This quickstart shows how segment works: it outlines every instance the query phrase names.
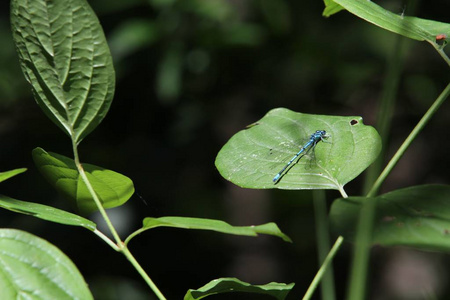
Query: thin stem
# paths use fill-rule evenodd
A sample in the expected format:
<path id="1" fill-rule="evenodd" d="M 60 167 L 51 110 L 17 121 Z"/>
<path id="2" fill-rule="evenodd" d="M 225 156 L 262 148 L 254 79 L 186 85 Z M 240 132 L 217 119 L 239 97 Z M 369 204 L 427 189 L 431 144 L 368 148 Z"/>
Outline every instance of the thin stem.
<path id="1" fill-rule="evenodd" d="M 348 196 L 343 187 L 341 186 L 339 186 L 339 191 L 341 194 L 343 198 L 348 198 Z"/>
<path id="2" fill-rule="evenodd" d="M 440 55 L 449 66 L 450 66 L 450 59 L 447 55 L 444 50 L 444 47 L 437 44 L 436 42 L 427 40 L 438 52 Z"/>
<path id="3" fill-rule="evenodd" d="M 357 229 L 357 236 L 354 246 L 354 252 L 352 264 L 351 277 L 349 282 L 348 299 L 357 299 L 364 296 L 368 266 L 370 255 L 370 238 L 372 233 L 374 208 L 376 207 L 365 201 L 364 208 L 360 211 L 359 222 Z M 402 36 L 398 35 L 387 65 L 387 72 L 383 87 L 380 106 L 377 115 L 378 122 L 376 126 L 383 142 L 382 149 L 386 148 L 387 142 L 391 126 L 392 118 L 396 102 L 396 96 L 399 84 L 400 75 L 403 64 L 404 50 L 406 41 Z M 376 161 L 372 165 L 367 171 L 363 188 L 363 192 L 367 193 L 370 188 L 374 183 L 378 174 L 380 174 L 385 158 L 385 150 L 382 150 Z M 374 200 L 367 199 L 369 202 Z"/>
<path id="4" fill-rule="evenodd" d="M 128 244 L 132 238 L 133 238 L 146 230 L 147 229 L 141 228 L 139 229 L 128 235 L 129 236 L 125 239 L 124 243 L 125 245 L 129 245 Z"/>
<path id="5" fill-rule="evenodd" d="M 355 241 L 354 250 L 348 295 L 347 299 L 352 300 L 356 300 L 365 299 L 366 285 L 366 280 L 368 272 L 368 264 L 370 256 L 370 247 L 372 236 L 373 223 L 375 216 L 375 212 L 376 198 L 366 198 L 363 206 L 360 212 L 359 221 L 357 225 L 357 233 Z"/>
<path id="6" fill-rule="evenodd" d="M 403 155 L 412 142 L 428 122 L 441 105 L 447 98 L 450 94 L 450 83 L 449 83 L 433 104 L 418 123 L 407 138 L 405 140 L 399 149 L 395 154 L 378 178 L 368 193 L 366 197 L 371 197 L 375 196 L 381 185 Z"/>
<path id="7" fill-rule="evenodd" d="M 318 254 L 319 266 L 323 263 L 330 249 L 330 245 L 329 224 L 327 214 L 327 208 L 324 190 L 313 190 L 313 200 L 315 216 L 316 231 Z M 332 300 L 336 299 L 335 292 L 333 272 L 332 266 L 330 266 L 324 275 L 321 285 L 322 299 L 325 300 Z"/>
<path id="8" fill-rule="evenodd" d="M 90 182 L 80 162 L 78 152 L 77 146 L 75 142 L 73 142 L 73 150 L 75 163 L 81 177 L 93 199 L 96 204 L 99 211 L 106 223 L 116 242 L 118 245 L 122 242 L 117 232 L 107 214 L 102 204 Z"/>
<path id="9" fill-rule="evenodd" d="M 341 245 L 344 239 L 342 236 L 339 236 L 335 243 L 333 247 L 328 254 L 323 263 L 321 267 L 314 278 L 309 287 L 302 300 L 306 300 L 311 298 L 316 288 L 324 274 Z"/>
<path id="10" fill-rule="evenodd" d="M 130 262 L 147 283 L 153 291 L 158 298 L 158 299 L 163 300 L 167 300 L 145 271 L 138 262 L 126 246 L 124 245 L 122 249 L 123 254 L 125 255 Z"/>
<path id="11" fill-rule="evenodd" d="M 80 175 L 87 188 L 97 206 L 97 207 L 105 221 L 113 236 L 117 244 L 115 244 L 107 237 L 99 231 L 94 231 L 94 233 L 101 238 L 116 251 L 123 253 L 126 258 L 127 258 L 137 271 L 147 283 L 152 290 L 155 294 L 160 300 L 167 300 L 151 279 L 145 271 L 140 265 L 126 246 L 121 239 L 112 223 L 107 214 L 102 204 L 90 182 L 80 162 L 76 143 L 73 140 L 73 146 L 74 160 Z"/>
<path id="12" fill-rule="evenodd" d="M 119 252 L 120 252 L 121 249 L 109 238 L 104 234 L 100 231 L 96 229 L 93 232 L 103 240 L 110 246 L 115 250 Z"/>

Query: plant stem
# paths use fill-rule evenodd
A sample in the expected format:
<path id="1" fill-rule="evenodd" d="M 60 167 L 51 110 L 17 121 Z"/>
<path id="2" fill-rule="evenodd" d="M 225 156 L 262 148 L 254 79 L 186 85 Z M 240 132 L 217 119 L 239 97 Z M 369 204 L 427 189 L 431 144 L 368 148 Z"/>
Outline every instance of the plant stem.
<path id="1" fill-rule="evenodd" d="M 356 300 L 365 299 L 366 285 L 366 280 L 368 272 L 368 264 L 370 256 L 370 248 L 372 237 L 373 223 L 375 215 L 376 198 L 367 198 L 360 212 L 359 219 L 357 226 L 358 229 L 355 241 L 354 250 L 348 295 L 347 299 L 352 300 Z"/>
<path id="2" fill-rule="evenodd" d="M 153 291 L 158 298 L 158 299 L 163 300 L 167 300 L 145 271 L 134 257 L 127 247 L 125 245 L 121 248 L 123 253 L 134 267 L 147 283 Z"/>
<path id="3" fill-rule="evenodd" d="M 120 248 L 109 238 L 107 236 L 97 229 L 96 228 L 93 232 L 99 237 L 103 240 L 115 250 L 119 252 L 120 252 Z"/>
<path id="4" fill-rule="evenodd" d="M 124 244 L 127 246 L 130 240 L 141 233 L 145 231 L 145 229 L 143 228 L 141 228 L 139 229 L 128 235 L 129 236 L 125 239 Z"/>
<path id="5" fill-rule="evenodd" d="M 77 167 L 79 173 L 83 181 L 91 195 L 93 200 L 96 204 L 99 211 L 106 223 L 109 229 L 115 240 L 118 245 L 122 242 L 117 232 L 107 214 L 102 204 L 90 182 L 80 162 L 76 143 L 73 141 L 72 145 L 73 145 L 74 160 Z"/>
<path id="6" fill-rule="evenodd" d="M 328 254 L 323 263 L 321 267 L 314 278 L 309 287 L 302 300 L 306 300 L 311 298 L 313 293 L 315 290 L 321 279 L 331 262 L 337 251 L 340 247 L 343 241 L 344 240 L 342 236 L 339 236 L 335 243 L 333 247 Z"/>
<path id="7" fill-rule="evenodd" d="M 344 186 L 340 186 L 339 184 L 339 191 L 341 194 L 343 198 L 348 198 L 348 196 L 343 187 Z"/>
<path id="8" fill-rule="evenodd" d="M 107 214 L 102 204 L 90 182 L 79 159 L 78 151 L 76 143 L 73 141 L 72 145 L 73 145 L 74 160 L 80 175 L 87 188 L 91 195 L 107 225 L 111 232 L 116 242 L 115 246 L 110 239 L 106 237 L 103 233 L 98 232 L 94 232 L 115 250 L 122 253 L 130 262 L 134 266 L 137 271 L 147 283 L 152 290 L 155 294 L 160 300 L 167 300 L 151 279 L 145 271 L 140 265 L 126 246 L 121 239 L 112 223 Z"/>
<path id="9" fill-rule="evenodd" d="M 438 97 L 433 104 L 418 123 L 407 138 L 405 140 L 399 149 L 392 158 L 387 165 L 383 171 L 375 182 L 370 191 L 368 192 L 367 197 L 371 197 L 375 196 L 381 185 L 403 155 L 406 150 L 438 109 L 440 106 L 447 98 L 450 94 L 450 82 L 443 91 Z"/>
<path id="10" fill-rule="evenodd" d="M 327 209 L 325 195 L 325 191 L 321 190 L 313 190 L 313 200 L 315 216 L 316 231 L 318 254 L 319 266 L 323 263 L 330 249 L 329 223 L 327 216 Z M 335 293 L 333 270 L 332 266 L 330 266 L 324 275 L 321 285 L 322 299 L 325 300 L 333 300 L 336 298 Z"/>
<path id="11" fill-rule="evenodd" d="M 429 41 L 427 40 L 438 52 L 440 55 L 449 66 L 450 68 L 450 59 L 447 55 L 444 50 L 444 47 L 439 45 L 434 41 Z"/>

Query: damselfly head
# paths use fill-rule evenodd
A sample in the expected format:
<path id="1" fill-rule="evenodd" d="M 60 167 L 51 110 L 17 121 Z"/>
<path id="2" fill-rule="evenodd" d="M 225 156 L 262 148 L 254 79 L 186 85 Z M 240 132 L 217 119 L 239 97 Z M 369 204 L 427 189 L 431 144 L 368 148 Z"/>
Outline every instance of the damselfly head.
<path id="1" fill-rule="evenodd" d="M 326 138 L 328 137 L 325 130 L 317 130 L 314 134 L 315 137 Z"/>

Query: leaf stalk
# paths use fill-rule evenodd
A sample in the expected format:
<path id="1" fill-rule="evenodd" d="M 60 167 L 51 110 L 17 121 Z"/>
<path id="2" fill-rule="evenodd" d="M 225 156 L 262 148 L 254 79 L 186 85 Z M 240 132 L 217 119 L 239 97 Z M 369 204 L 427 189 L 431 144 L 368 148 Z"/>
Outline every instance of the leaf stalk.
<path id="1" fill-rule="evenodd" d="M 389 174 L 393 169 L 408 148 L 420 132 L 425 126 L 436 112 L 442 103 L 447 99 L 450 94 L 450 83 L 449 83 L 426 113 L 424 115 L 409 135 L 389 162 L 383 171 L 377 179 L 368 193 L 366 197 L 372 197 L 376 195 L 381 185 Z"/>
<path id="2" fill-rule="evenodd" d="M 87 177 L 83 167 L 80 162 L 76 140 L 72 140 L 73 149 L 74 157 L 75 164 L 81 177 L 98 208 L 117 244 L 115 244 L 101 232 L 97 231 L 96 234 L 115 250 L 122 253 L 130 262 L 160 300 L 167 300 L 164 296 L 154 283 L 129 250 L 125 243 L 121 239 L 106 212 L 92 185 Z"/>

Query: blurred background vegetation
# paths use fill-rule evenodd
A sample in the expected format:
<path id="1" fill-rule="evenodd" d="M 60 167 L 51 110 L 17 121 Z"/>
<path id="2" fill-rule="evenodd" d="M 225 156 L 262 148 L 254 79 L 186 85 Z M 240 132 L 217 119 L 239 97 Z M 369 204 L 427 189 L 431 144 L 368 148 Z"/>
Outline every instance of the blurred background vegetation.
<path id="1" fill-rule="evenodd" d="M 276 107 L 284 107 L 303 113 L 362 116 L 368 125 L 375 125 L 389 58 L 392 54 L 397 36 L 369 24 L 344 11 L 330 18 L 322 18 L 323 1 L 264 0 L 89 0 L 105 31 L 113 55 L 117 80 L 115 98 L 108 115 L 101 125 L 83 141 L 80 148 L 82 161 L 117 171 L 130 177 L 134 181 L 137 194 L 123 207 L 109 211 L 124 236 L 140 226 L 143 217 L 176 215 L 222 219 L 235 225 L 249 225 L 274 221 L 295 241 L 291 245 L 272 237 L 248 238 L 173 229 L 157 229 L 143 234 L 130 243 L 131 249 L 168 299 L 181 299 L 188 288 L 197 288 L 215 278 L 229 276 L 257 284 L 273 281 L 297 283 L 289 299 L 301 297 L 318 269 L 311 192 L 263 191 L 241 189 L 221 178 L 214 166 L 215 155 L 232 135 Z M 28 172 L 3 183 L 1 193 L 19 199 L 70 209 L 37 172 L 31 159 L 31 150 L 36 147 L 71 156 L 69 140 L 38 108 L 20 70 L 10 31 L 8 1 L 1 1 L 0 9 L 0 171 L 27 166 Z M 124 258 L 107 247 L 86 230 L 51 223 L 0 210 L 1 227 L 19 228 L 43 237 L 63 250 L 78 266 L 98 299 L 148 299 L 149 290 Z M 429 44 L 405 40 L 401 75 L 391 131 L 387 142 L 386 155 L 390 157 L 450 79 L 448 67 Z M 448 255 L 397 249 L 374 248 L 372 259 L 374 263 L 370 279 L 373 299 L 419 299 L 425 284 L 442 300 L 450 295 L 448 286 L 450 261 Z M 384 186 L 383 191 L 425 183 L 448 183 L 448 157 L 450 110 L 446 103 L 411 147 Z M 450 4 L 448 0 L 417 2 L 416 16 L 449 23 Z M 351 248 L 348 244 L 338 255 L 334 263 L 339 299 L 344 296 Z M 376 2 L 399 15 L 409 8 L 404 2 L 390 0 Z M 347 185 L 348 195 L 361 195 L 363 177 Z M 329 203 L 340 195 L 335 191 L 327 191 Z"/>

